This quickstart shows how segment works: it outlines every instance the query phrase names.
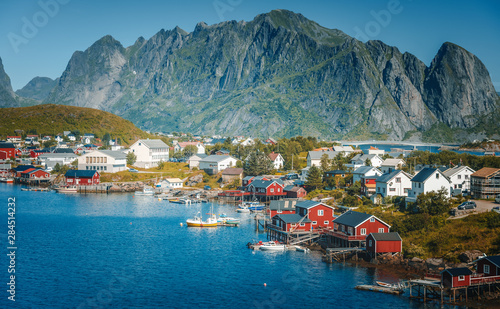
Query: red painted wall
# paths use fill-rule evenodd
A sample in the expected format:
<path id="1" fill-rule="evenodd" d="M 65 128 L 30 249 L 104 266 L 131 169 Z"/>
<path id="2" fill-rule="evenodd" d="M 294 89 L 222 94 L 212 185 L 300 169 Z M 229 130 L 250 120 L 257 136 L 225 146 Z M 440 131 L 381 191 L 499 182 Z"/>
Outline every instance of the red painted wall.
<path id="1" fill-rule="evenodd" d="M 447 272 L 443 272 L 442 277 L 442 281 L 444 286 L 447 287 L 460 287 L 469 286 L 470 284 L 470 275 L 468 275 L 464 276 L 466 280 L 461 281 L 457 280 L 460 278 L 457 276 L 453 277 Z"/>
<path id="2" fill-rule="evenodd" d="M 15 156 L 15 148 L 0 148 L 0 159 L 7 159 L 14 158 Z"/>
<path id="3" fill-rule="evenodd" d="M 66 180 L 66 184 L 71 186 L 75 185 L 86 185 L 99 184 L 100 180 L 100 176 L 96 173 L 93 178 L 86 178 L 78 177 L 78 184 L 76 182 L 76 178 L 72 177 L 67 177 Z"/>
<path id="4" fill-rule="evenodd" d="M 366 243 L 367 251 L 374 253 L 385 253 L 390 252 L 392 253 L 397 252 L 401 252 L 402 250 L 402 242 L 400 241 L 375 241 L 375 240 L 370 234 L 366 239 Z M 371 246 L 370 243 L 370 239 L 371 241 Z"/>
<path id="5" fill-rule="evenodd" d="M 280 212 L 279 214 L 277 210 L 271 210 L 270 212 L 270 216 L 271 218 L 275 216 L 275 215 L 284 214 L 294 214 L 295 212 L 295 210 L 281 210 L 281 214 Z"/>
<path id="6" fill-rule="evenodd" d="M 370 219 L 369 219 L 355 229 L 355 235 L 361 235 L 361 229 L 366 228 L 366 233 L 367 237 L 370 233 L 379 233 L 379 228 L 384 228 L 384 233 L 385 233 L 389 232 L 389 228 L 381 222 L 375 218 L 375 222 L 370 222 Z"/>
<path id="7" fill-rule="evenodd" d="M 500 275 L 500 269 L 491 262 L 485 259 L 482 259 L 477 262 L 477 273 L 481 273 L 485 275 L 483 276 L 493 276 Z M 484 268 L 484 266 L 485 264 L 490 266 L 490 270 L 489 274 L 484 273 Z"/>
<path id="8" fill-rule="evenodd" d="M 310 231 L 311 229 L 311 223 L 309 222 L 305 222 L 307 223 L 302 223 L 306 225 L 304 226 L 300 226 L 300 224 L 299 223 L 295 223 L 295 224 L 299 224 L 294 230 L 295 231 Z M 292 223 L 288 223 L 287 226 L 287 230 L 285 231 L 290 231 L 293 227 L 292 228 Z"/>

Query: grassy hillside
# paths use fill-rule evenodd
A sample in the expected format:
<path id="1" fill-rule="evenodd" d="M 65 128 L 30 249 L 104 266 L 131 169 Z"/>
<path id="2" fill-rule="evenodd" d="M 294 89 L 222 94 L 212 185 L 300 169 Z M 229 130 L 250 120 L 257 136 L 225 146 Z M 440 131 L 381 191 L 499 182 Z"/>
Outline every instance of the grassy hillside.
<path id="1" fill-rule="evenodd" d="M 95 109 L 69 106 L 63 105 L 46 104 L 28 107 L 10 108 L 0 108 L 0 137 L 4 138 L 8 135 L 17 135 L 14 130 L 23 130 L 25 134 L 29 132 L 36 132 L 36 134 L 47 135 L 53 136 L 64 131 L 70 131 L 79 130 L 83 136 L 84 133 L 94 133 L 98 137 L 102 138 L 108 132 L 112 138 L 119 138 L 123 144 L 130 144 L 139 138 L 147 138 L 152 136 L 145 132 L 139 129 L 131 122 L 113 114 Z"/>

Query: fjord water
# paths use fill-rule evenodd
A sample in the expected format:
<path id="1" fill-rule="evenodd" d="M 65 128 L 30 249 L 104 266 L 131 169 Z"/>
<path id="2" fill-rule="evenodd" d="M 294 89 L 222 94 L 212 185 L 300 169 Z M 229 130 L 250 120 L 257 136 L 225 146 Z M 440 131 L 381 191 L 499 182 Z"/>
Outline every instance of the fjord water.
<path id="1" fill-rule="evenodd" d="M 188 228 L 179 224 L 201 211 L 204 215 L 210 211 L 210 204 L 188 206 L 159 201 L 150 196 L 134 196 L 130 194 L 109 194 L 69 195 L 52 192 L 25 192 L 15 185 L 0 184 L 2 203 L 0 234 L 2 240 L 0 272 L 3 288 L 0 294 L 0 308 L 9 308 L 244 308 L 327 308 L 340 306 L 344 308 L 425 308 L 422 304 L 404 297 L 354 290 L 357 284 L 373 284 L 375 280 L 396 281 L 394 277 L 377 270 L 339 264 L 331 265 L 323 263 L 319 253 L 284 252 L 280 253 L 251 251 L 245 246 L 248 241 L 265 239 L 265 234 L 256 232 L 252 214 L 235 214 L 234 206 L 214 204 L 214 212 L 241 217 L 241 226 L 236 228 L 224 227 L 213 229 Z M 16 302 L 9 301 L 5 286 L 8 281 L 7 232 L 7 197 L 16 197 Z"/>

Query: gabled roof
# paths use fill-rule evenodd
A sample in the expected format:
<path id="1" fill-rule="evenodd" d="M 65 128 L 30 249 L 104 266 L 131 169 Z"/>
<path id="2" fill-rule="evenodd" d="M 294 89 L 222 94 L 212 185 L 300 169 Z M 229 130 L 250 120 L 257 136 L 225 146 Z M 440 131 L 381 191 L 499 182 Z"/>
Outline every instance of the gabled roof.
<path id="1" fill-rule="evenodd" d="M 242 179 L 246 181 L 247 181 L 251 180 L 256 176 L 247 176 Z"/>
<path id="2" fill-rule="evenodd" d="M 177 178 L 167 178 L 163 180 L 170 183 L 182 183 L 183 181 L 181 179 Z"/>
<path id="3" fill-rule="evenodd" d="M 381 159 L 378 155 L 374 154 L 357 154 L 356 156 L 352 158 L 352 161 L 366 161 L 366 159 L 370 159 L 371 160 L 375 157 L 379 157 L 377 158 Z"/>
<path id="4" fill-rule="evenodd" d="M 351 145 L 343 146 L 334 146 L 336 145 L 332 146 L 332 148 L 334 151 L 343 152 L 353 152 L 354 150 Z"/>
<path id="5" fill-rule="evenodd" d="M 207 157 L 209 155 L 202 153 L 204 154 L 194 154 L 190 157 L 189 158 L 188 160 L 192 160 L 196 157 L 198 157 L 200 160 Z"/>
<path id="6" fill-rule="evenodd" d="M 243 168 L 226 168 L 222 173 L 222 175 L 241 175 L 243 172 Z"/>
<path id="7" fill-rule="evenodd" d="M 15 148 L 14 144 L 9 142 L 0 142 L 0 149 L 6 149 Z"/>
<path id="8" fill-rule="evenodd" d="M 462 276 L 471 275 L 472 273 L 472 272 L 469 268 L 463 267 L 461 268 L 454 268 L 446 269 L 441 273 L 447 272 L 453 276 L 454 277 L 458 276 Z"/>
<path id="9" fill-rule="evenodd" d="M 402 241 L 402 239 L 398 233 L 396 232 L 391 232 L 387 233 L 370 233 L 375 240 L 378 241 Z"/>
<path id="10" fill-rule="evenodd" d="M 31 165 L 21 165 L 12 169 L 17 172 L 21 172 L 32 168 L 35 168 L 35 166 Z"/>
<path id="11" fill-rule="evenodd" d="M 345 174 L 349 173 L 349 172 L 342 170 L 331 170 L 333 171 L 328 171 L 324 174 L 330 174 L 334 175 Z"/>
<path id="12" fill-rule="evenodd" d="M 57 148 L 55 149 L 54 149 L 53 153 L 73 153 L 74 155 L 74 151 L 70 148 Z"/>
<path id="13" fill-rule="evenodd" d="M 75 177 L 92 178 L 97 172 L 99 175 L 98 171 L 94 170 L 69 170 L 65 173 L 65 177 Z"/>
<path id="14" fill-rule="evenodd" d="M 39 168 L 30 168 L 28 169 L 27 169 L 23 171 L 22 170 L 22 174 L 31 173 L 31 172 L 36 170 Z"/>
<path id="15" fill-rule="evenodd" d="M 270 202 L 269 209 L 272 210 L 295 210 L 295 206 L 297 202 L 296 200 L 274 200 Z"/>
<path id="16" fill-rule="evenodd" d="M 158 139 L 142 139 L 135 142 L 137 143 L 139 142 L 145 145 L 146 147 L 151 148 L 169 148 L 169 146 L 165 144 L 162 140 Z"/>
<path id="17" fill-rule="evenodd" d="M 98 151 L 108 156 L 112 157 L 116 159 L 126 159 L 126 157 L 127 155 L 122 151 L 103 150 L 102 150 L 100 150 Z"/>
<path id="18" fill-rule="evenodd" d="M 385 160 L 384 160 L 382 164 L 382 166 L 397 166 L 401 164 L 405 164 L 405 161 L 401 159 L 395 158 L 389 158 Z"/>
<path id="19" fill-rule="evenodd" d="M 500 267 L 500 255 L 495 255 L 497 256 L 488 256 L 483 258 L 486 259 L 493 263 L 494 264 L 498 267 Z"/>
<path id="20" fill-rule="evenodd" d="M 401 173 L 402 173 L 408 177 L 409 178 L 407 174 L 400 170 L 396 170 L 389 173 L 387 173 L 382 175 L 377 178 L 377 182 L 384 183 L 386 183 L 390 181 L 394 178 Z"/>
<path id="21" fill-rule="evenodd" d="M 471 177 L 487 178 L 491 176 L 496 173 L 500 172 L 500 169 L 494 168 L 484 167 L 471 175 Z"/>
<path id="22" fill-rule="evenodd" d="M 433 173 L 437 171 L 439 172 L 439 170 L 435 168 L 429 168 L 427 167 L 423 169 L 410 180 L 413 182 L 425 182 Z"/>
<path id="23" fill-rule="evenodd" d="M 329 159 L 332 159 L 336 157 L 340 152 L 332 151 L 309 151 L 308 154 L 311 160 L 320 160 L 323 155 L 326 154 L 328 155 Z"/>
<path id="24" fill-rule="evenodd" d="M 303 187 L 293 185 L 289 185 L 287 186 L 282 190 L 287 191 L 293 192 L 297 192 Z"/>
<path id="25" fill-rule="evenodd" d="M 231 156 L 223 155 L 211 155 L 206 157 L 199 161 L 202 162 L 220 162 L 229 158 L 233 158 Z"/>
<path id="26" fill-rule="evenodd" d="M 297 209 L 298 207 L 308 209 L 315 207 L 319 205 L 325 206 L 330 208 L 334 208 L 330 206 L 320 202 L 316 201 L 306 200 L 307 201 L 302 201 L 296 204 Z"/>
<path id="27" fill-rule="evenodd" d="M 286 223 L 296 223 L 302 220 L 302 223 L 308 223 L 312 221 L 308 218 L 304 218 L 298 214 L 279 214 L 273 217 L 278 217 L 283 221 Z"/>
<path id="28" fill-rule="evenodd" d="M 385 225 L 389 227 L 391 226 L 376 217 L 372 215 L 349 210 L 334 220 L 334 223 L 341 224 L 348 226 L 356 227 L 373 217 L 377 220 L 381 222 Z"/>
<path id="29" fill-rule="evenodd" d="M 271 160 L 274 161 L 275 161 L 278 156 L 280 156 L 280 153 L 275 153 L 273 152 L 268 155 Z"/>
<path id="30" fill-rule="evenodd" d="M 476 172 L 469 167 L 467 166 L 456 166 L 452 168 L 447 169 L 442 173 L 449 178 L 462 171 L 468 169 L 472 171 L 473 173 Z"/>
<path id="31" fill-rule="evenodd" d="M 267 188 L 274 183 L 276 183 L 280 185 L 283 185 L 274 180 L 254 180 L 247 186 L 253 186 L 256 188 Z"/>
<path id="32" fill-rule="evenodd" d="M 198 141 L 194 141 L 190 142 L 180 142 L 176 143 L 182 148 L 185 148 L 186 146 L 191 145 L 198 147 L 198 144 L 202 145 L 202 143 Z"/>
<path id="33" fill-rule="evenodd" d="M 374 170 L 380 173 L 382 173 L 376 167 L 370 166 L 360 166 L 362 167 L 358 167 L 354 172 L 351 173 L 356 174 L 364 175 L 372 170 Z"/>

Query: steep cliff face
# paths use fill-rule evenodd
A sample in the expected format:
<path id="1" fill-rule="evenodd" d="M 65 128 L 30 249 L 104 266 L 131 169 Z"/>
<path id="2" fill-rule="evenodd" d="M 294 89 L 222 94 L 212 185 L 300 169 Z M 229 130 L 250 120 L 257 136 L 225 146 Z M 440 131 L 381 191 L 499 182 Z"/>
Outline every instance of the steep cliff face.
<path id="1" fill-rule="evenodd" d="M 398 49 L 378 41 L 360 42 L 339 31 L 325 28 L 299 14 L 282 10 L 260 15 L 250 22 L 225 22 L 210 26 L 200 22 L 191 34 L 177 27 L 168 31 L 162 30 L 148 40 L 141 37 L 132 46 L 125 48 L 110 36 L 103 37 L 84 52 L 75 52 L 59 81 L 45 102 L 58 103 L 97 108 L 112 112 L 131 120 L 140 127 L 156 131 L 186 131 L 205 134 L 216 133 L 227 135 L 280 136 L 309 135 L 338 138 L 349 137 L 402 139 L 408 131 L 424 131 L 441 122 L 451 126 L 468 128 L 477 124 L 472 110 L 482 116 L 498 109 L 497 97 L 490 94 L 493 88 L 486 69 L 478 59 L 458 46 L 445 43 L 429 68 L 410 53 L 401 54 Z"/>
<path id="2" fill-rule="evenodd" d="M 468 128 L 476 125 L 478 120 L 477 116 L 486 114 L 496 109 L 498 106 L 496 101 L 498 97 L 492 84 L 488 71 L 482 62 L 474 55 L 462 48 L 454 44 L 448 42 L 443 44 L 427 70 L 424 85 L 424 98 L 430 110 L 435 114 L 438 119 L 451 127 Z"/>
<path id="3" fill-rule="evenodd" d="M 4 69 L 1 57 L 0 60 L 0 108 L 3 107 L 18 107 L 19 103 L 17 102 L 15 94 L 12 89 L 11 82 L 9 77 L 4 70 Z"/>

